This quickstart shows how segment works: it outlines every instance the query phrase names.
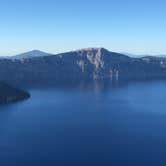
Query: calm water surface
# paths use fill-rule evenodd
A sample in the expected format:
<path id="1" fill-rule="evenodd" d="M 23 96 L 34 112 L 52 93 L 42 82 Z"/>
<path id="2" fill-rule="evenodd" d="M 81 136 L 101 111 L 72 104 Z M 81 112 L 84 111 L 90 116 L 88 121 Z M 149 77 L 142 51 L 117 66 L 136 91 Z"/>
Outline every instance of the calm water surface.
<path id="1" fill-rule="evenodd" d="M 88 85 L 83 84 L 73 87 L 63 87 L 35 88 L 30 88 L 29 90 L 32 96 L 29 100 L 5 106 L 0 106 L 0 166 L 80 166 L 155 166 L 166 165 L 166 82 L 162 81 L 154 82 L 135 82 L 127 84 L 113 86 L 106 84 L 95 83 Z"/>

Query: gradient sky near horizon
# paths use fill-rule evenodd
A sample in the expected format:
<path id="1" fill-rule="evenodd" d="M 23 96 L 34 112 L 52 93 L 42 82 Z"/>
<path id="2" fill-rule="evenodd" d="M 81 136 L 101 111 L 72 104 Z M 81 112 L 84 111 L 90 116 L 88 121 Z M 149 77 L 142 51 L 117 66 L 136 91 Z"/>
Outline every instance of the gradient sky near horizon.
<path id="1" fill-rule="evenodd" d="M 0 0 L 0 55 L 12 55 L 31 50 L 37 49 L 53 53 L 58 53 L 81 48 L 94 47 L 104 47 L 112 51 L 123 52 L 127 52 L 135 54 L 166 54 L 166 1 L 162 0 Z"/>

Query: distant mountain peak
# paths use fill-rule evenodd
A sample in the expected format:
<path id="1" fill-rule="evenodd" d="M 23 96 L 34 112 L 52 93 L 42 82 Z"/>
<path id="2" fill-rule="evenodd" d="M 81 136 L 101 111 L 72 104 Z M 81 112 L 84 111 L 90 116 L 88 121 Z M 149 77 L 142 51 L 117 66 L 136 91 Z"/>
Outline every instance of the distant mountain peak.
<path id="1" fill-rule="evenodd" d="M 71 52 L 74 52 L 79 53 L 77 54 L 82 56 L 83 55 L 88 55 L 86 54 L 91 55 L 101 55 L 105 54 L 110 53 L 110 51 L 104 48 L 100 47 L 101 48 L 85 48 L 74 51 Z"/>
<path id="2" fill-rule="evenodd" d="M 95 52 L 101 51 L 105 51 L 103 50 L 108 51 L 107 49 L 100 47 L 98 48 L 85 48 L 77 50 L 76 49 L 77 52 L 88 51 L 97 51 Z"/>
<path id="3" fill-rule="evenodd" d="M 45 52 L 35 49 L 28 52 L 29 53 L 45 53 Z"/>
<path id="4" fill-rule="evenodd" d="M 37 57 L 47 56 L 51 54 L 38 50 L 33 50 L 31 51 L 30 51 L 20 54 L 14 56 L 11 58 L 18 59 L 23 59 Z"/>

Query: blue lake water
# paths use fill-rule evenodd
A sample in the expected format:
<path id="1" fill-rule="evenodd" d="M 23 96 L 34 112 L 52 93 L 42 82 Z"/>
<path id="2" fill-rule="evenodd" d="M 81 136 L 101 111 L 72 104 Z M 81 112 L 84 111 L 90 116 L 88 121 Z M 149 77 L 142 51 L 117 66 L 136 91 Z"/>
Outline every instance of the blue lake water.
<path id="1" fill-rule="evenodd" d="M 166 165 L 166 81 L 154 81 L 152 82 L 134 82 L 122 85 L 111 85 L 98 83 L 94 83 L 89 85 L 85 85 L 61 87 L 57 86 L 51 87 L 30 88 L 31 99 L 13 104 L 0 106 L 0 166 L 61 166 L 139 166 L 155 166 Z"/>

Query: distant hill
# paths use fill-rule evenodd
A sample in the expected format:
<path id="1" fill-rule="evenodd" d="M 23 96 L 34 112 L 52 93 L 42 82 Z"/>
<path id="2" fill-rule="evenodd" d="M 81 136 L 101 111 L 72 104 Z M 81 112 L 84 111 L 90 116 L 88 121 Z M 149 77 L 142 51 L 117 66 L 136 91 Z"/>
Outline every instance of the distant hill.
<path id="1" fill-rule="evenodd" d="M 24 59 L 31 58 L 40 57 L 47 56 L 51 55 L 51 54 L 38 50 L 34 50 L 27 52 L 17 55 L 10 57 L 13 59 Z"/>
<path id="2" fill-rule="evenodd" d="M 73 81 L 86 80 L 102 79 L 117 80 L 133 80 L 156 79 L 166 79 L 166 58 L 154 57 L 149 57 L 136 58 L 125 55 L 120 53 L 112 52 L 104 48 L 88 48 L 69 52 L 57 54 L 55 55 L 44 53 L 40 51 L 33 51 L 22 54 L 15 56 L 18 58 L 2 59 L 0 61 L 0 80 L 10 83 L 10 82 L 15 83 L 27 84 L 31 82 L 39 84 L 43 82 L 60 82 L 62 81 L 68 83 Z"/>
<path id="3" fill-rule="evenodd" d="M 143 54 L 135 54 L 123 52 L 122 54 L 132 57 L 138 58 L 147 57 L 153 57 L 166 58 L 166 55 L 162 54 L 155 55 Z"/>

